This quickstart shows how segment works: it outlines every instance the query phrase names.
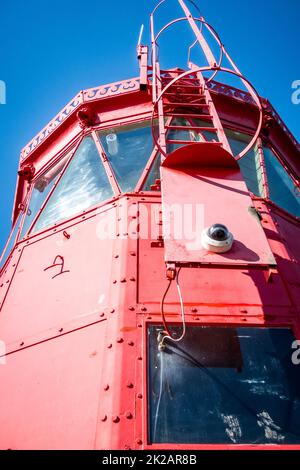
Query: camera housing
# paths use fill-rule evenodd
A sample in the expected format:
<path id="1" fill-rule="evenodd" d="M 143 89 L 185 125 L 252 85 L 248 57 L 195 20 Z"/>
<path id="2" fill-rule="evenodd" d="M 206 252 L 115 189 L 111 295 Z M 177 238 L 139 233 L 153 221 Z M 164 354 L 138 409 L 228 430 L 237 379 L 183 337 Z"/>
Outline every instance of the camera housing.
<path id="1" fill-rule="evenodd" d="M 209 251 L 216 253 L 224 253 L 229 251 L 232 247 L 234 239 L 232 234 L 224 224 L 219 223 L 215 223 L 209 227 L 205 228 L 202 233 L 201 238 L 202 247 Z"/>

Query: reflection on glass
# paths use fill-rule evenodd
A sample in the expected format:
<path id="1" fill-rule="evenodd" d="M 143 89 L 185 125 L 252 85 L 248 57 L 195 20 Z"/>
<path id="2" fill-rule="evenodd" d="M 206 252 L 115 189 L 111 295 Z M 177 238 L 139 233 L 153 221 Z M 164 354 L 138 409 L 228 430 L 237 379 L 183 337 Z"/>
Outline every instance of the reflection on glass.
<path id="1" fill-rule="evenodd" d="M 300 198 L 299 191 L 296 187 L 293 181 L 278 160 L 270 148 L 264 146 L 264 154 L 270 195 L 270 199 L 281 207 L 297 217 L 300 217 Z"/>
<path id="2" fill-rule="evenodd" d="M 193 142 L 212 141 L 218 141 L 217 133 L 204 130 L 200 131 L 187 129 L 170 129 L 167 134 L 167 140 L 180 140 Z M 211 121 L 205 121 L 198 119 L 191 119 L 190 121 L 185 118 L 179 117 L 181 118 L 173 118 L 171 125 L 174 126 L 189 126 L 206 127 L 208 128 L 213 126 Z M 181 147 L 187 144 L 181 144 L 171 143 L 167 145 L 167 152 L 171 152 L 180 147 Z"/>
<path id="3" fill-rule="evenodd" d="M 248 153 L 242 158 L 238 162 L 241 171 L 247 185 L 249 191 L 258 196 L 264 197 L 263 190 L 262 175 L 260 167 L 259 155 L 258 152 L 257 147 L 252 147 Z M 235 156 L 244 150 L 251 140 L 251 136 L 236 131 L 232 131 L 228 129 L 224 129 L 229 143 L 231 147 L 232 151 Z"/>
<path id="4" fill-rule="evenodd" d="M 71 161 L 46 205 L 36 223 L 32 232 L 36 232 L 63 219 L 70 217 L 100 202 L 113 196 L 113 192 L 93 139 L 89 136 L 84 139 L 74 155 Z"/>
<path id="5" fill-rule="evenodd" d="M 9 237 L 8 243 L 7 244 L 2 254 L 0 262 L 0 269 L 1 269 L 8 258 L 14 246 L 22 217 L 22 212 L 18 217 L 18 218 L 12 231 Z"/>
<path id="6" fill-rule="evenodd" d="M 161 156 L 162 155 L 158 154 L 153 163 L 149 173 L 145 182 L 142 189 L 144 191 L 151 191 L 151 186 L 155 184 L 156 180 L 160 180 L 160 172 Z"/>
<path id="7" fill-rule="evenodd" d="M 189 326 L 183 340 L 176 344 L 166 340 L 166 349 L 159 352 L 157 336 L 162 327 L 152 326 L 148 330 L 148 396 L 149 418 L 148 436 L 151 443 L 168 443 L 265 444 L 289 444 L 300 443 L 300 377 L 298 368 L 291 360 L 293 337 L 292 332 L 286 328 L 247 328 L 241 327 Z M 180 327 L 171 327 L 173 334 L 181 335 Z"/>
<path id="8" fill-rule="evenodd" d="M 73 149 L 64 156 L 54 165 L 43 174 L 34 182 L 30 198 L 29 204 L 27 208 L 26 215 L 24 221 L 20 238 L 23 238 L 26 234 L 42 205 L 46 199 L 48 195 L 52 189 L 54 184 L 57 180 L 73 150 Z"/>
<path id="9" fill-rule="evenodd" d="M 112 167 L 122 192 L 133 191 L 146 164 L 150 156 L 153 149 L 153 138 L 150 123 L 146 122 L 129 126 L 124 126 L 99 133 L 99 137 L 108 159 Z"/>

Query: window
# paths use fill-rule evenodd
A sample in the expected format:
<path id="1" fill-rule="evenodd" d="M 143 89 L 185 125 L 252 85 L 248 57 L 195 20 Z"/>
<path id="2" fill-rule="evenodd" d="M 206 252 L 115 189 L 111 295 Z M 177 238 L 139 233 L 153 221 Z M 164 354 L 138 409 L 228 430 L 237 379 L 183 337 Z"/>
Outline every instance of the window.
<path id="1" fill-rule="evenodd" d="M 218 141 L 218 138 L 216 132 L 208 131 L 204 130 L 200 131 L 188 129 L 171 129 L 167 133 L 167 140 L 180 140 L 193 142 L 210 141 Z M 191 126 L 204 127 L 208 128 L 213 126 L 212 122 L 208 121 L 204 121 L 199 119 L 190 119 L 189 121 L 185 118 L 174 118 L 172 121 L 171 126 Z M 167 152 L 171 152 L 187 144 L 180 143 L 178 144 L 173 142 L 167 145 Z"/>
<path id="2" fill-rule="evenodd" d="M 34 182 L 30 198 L 29 204 L 27 208 L 20 237 L 21 239 L 25 236 L 27 232 L 42 206 L 53 187 L 65 165 L 72 153 L 73 149 L 64 156 L 54 165 L 44 173 Z"/>
<path id="3" fill-rule="evenodd" d="M 258 151 L 256 145 L 242 158 L 238 162 L 243 176 L 247 185 L 249 191 L 258 196 L 263 197 L 263 192 L 262 175 L 261 171 Z M 228 130 L 230 129 L 224 129 L 229 143 L 231 147 L 232 151 L 235 156 L 245 149 L 250 142 L 251 136 L 239 132 Z"/>
<path id="4" fill-rule="evenodd" d="M 153 140 L 151 126 L 148 121 L 143 123 L 136 124 L 129 126 L 123 126 L 99 133 L 100 140 L 117 179 L 122 192 L 134 191 L 140 176 L 150 156 L 153 149 Z"/>
<path id="5" fill-rule="evenodd" d="M 300 196 L 299 191 L 291 178 L 281 164 L 271 149 L 267 147 L 264 147 L 264 156 L 268 182 L 270 195 L 270 199 L 281 207 L 297 217 L 300 217 Z"/>
<path id="6" fill-rule="evenodd" d="M 59 221 L 70 217 L 100 202 L 113 196 L 113 192 L 93 139 L 89 136 L 83 140 L 61 178 L 33 228 L 32 233 L 36 232 Z"/>
<path id="7" fill-rule="evenodd" d="M 288 328 L 279 328 L 188 326 L 185 338 L 179 344 L 166 340 L 166 350 L 159 352 L 158 347 L 157 336 L 162 327 L 151 325 L 148 329 L 148 395 L 149 417 L 148 435 L 150 443 L 173 443 L 276 444 L 287 444 L 300 443 L 300 381 L 299 366 L 293 364 L 292 359 L 294 337 Z M 181 327 L 171 327 L 173 334 L 180 335 Z"/>
<path id="8" fill-rule="evenodd" d="M 2 254 L 0 261 L 0 270 L 3 267 L 15 244 L 16 239 L 18 231 L 20 227 L 20 223 L 23 215 L 22 212 L 18 217 L 18 218 L 11 232 L 8 240 Z"/>
<path id="9" fill-rule="evenodd" d="M 156 180 L 160 180 L 160 170 L 161 160 L 161 156 L 162 155 L 158 154 L 155 159 L 145 182 L 142 189 L 144 191 L 151 191 L 151 186 L 155 184 Z"/>

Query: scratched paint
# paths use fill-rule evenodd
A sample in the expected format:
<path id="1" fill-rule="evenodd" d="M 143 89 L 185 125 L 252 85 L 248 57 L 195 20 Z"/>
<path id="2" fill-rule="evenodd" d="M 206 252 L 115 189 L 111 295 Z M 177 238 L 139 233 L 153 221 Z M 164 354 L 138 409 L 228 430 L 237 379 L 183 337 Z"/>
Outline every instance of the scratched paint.
<path id="1" fill-rule="evenodd" d="M 225 431 L 227 435 L 233 443 L 237 443 L 240 438 L 242 437 L 242 433 L 238 418 L 236 416 L 232 415 L 227 415 L 221 414 L 221 419 L 222 417 L 223 422 L 226 426 L 226 427 Z"/>
<path id="2" fill-rule="evenodd" d="M 276 425 L 271 417 L 267 411 L 261 411 L 263 412 L 257 414 L 258 419 L 257 423 L 259 427 L 263 428 L 265 435 L 267 439 L 281 443 L 284 441 L 285 437 L 284 435 L 280 434 L 281 428 L 277 425 Z"/>

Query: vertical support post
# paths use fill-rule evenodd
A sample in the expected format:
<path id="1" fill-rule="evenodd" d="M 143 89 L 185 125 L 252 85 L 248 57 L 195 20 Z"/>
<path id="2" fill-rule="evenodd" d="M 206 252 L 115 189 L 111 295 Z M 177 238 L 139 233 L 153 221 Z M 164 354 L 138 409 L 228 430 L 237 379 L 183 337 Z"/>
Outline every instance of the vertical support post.
<path id="1" fill-rule="evenodd" d="M 156 67 L 156 45 L 154 27 L 154 21 L 153 14 L 151 14 L 150 17 L 150 27 L 151 35 L 152 55 L 152 70 L 153 74 L 152 79 L 152 100 L 154 104 L 156 102 L 157 94 L 157 88 Z"/>
<path id="2" fill-rule="evenodd" d="M 161 97 L 158 102 L 157 107 L 158 105 L 158 111 L 159 133 L 159 140 L 160 146 L 163 152 L 166 153 L 166 131 L 164 119 L 163 102 L 163 97 Z M 161 94 L 162 88 L 159 63 L 157 61 L 156 63 L 156 72 L 157 88 L 158 96 Z M 162 154 L 162 161 L 163 163 L 165 157 Z"/>
<path id="3" fill-rule="evenodd" d="M 141 91 L 145 91 L 147 90 L 148 80 L 148 46 L 144 46 L 140 44 L 137 47 L 137 56 L 139 61 L 140 69 L 140 89 Z"/>
<path id="4" fill-rule="evenodd" d="M 263 146 L 261 138 L 259 137 L 257 141 L 257 147 L 259 159 L 259 162 L 262 176 L 263 194 L 262 196 L 268 200 L 270 195 L 269 192 L 269 188 L 266 170 L 265 162 L 264 157 Z"/>

